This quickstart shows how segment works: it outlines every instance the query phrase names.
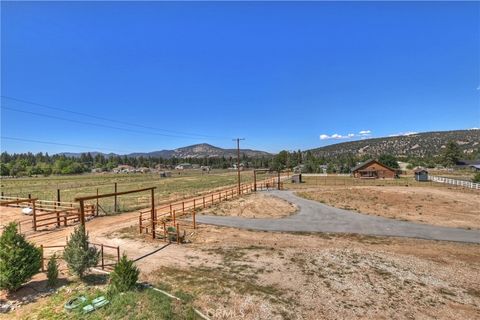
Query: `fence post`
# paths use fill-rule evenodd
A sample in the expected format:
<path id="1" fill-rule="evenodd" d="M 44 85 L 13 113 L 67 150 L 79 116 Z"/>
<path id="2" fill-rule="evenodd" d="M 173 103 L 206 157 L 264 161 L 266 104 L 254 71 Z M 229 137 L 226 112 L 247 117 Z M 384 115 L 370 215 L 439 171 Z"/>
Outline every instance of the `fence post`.
<path id="1" fill-rule="evenodd" d="M 185 204 L 183 200 L 182 203 L 182 216 L 184 214 Z"/>
<path id="2" fill-rule="evenodd" d="M 176 225 L 177 229 L 176 227 L 176 233 L 177 237 L 176 235 L 177 240 L 177 244 L 180 244 L 180 240 L 179 235 L 180 235 L 179 228 L 179 223 L 177 223 Z"/>
<path id="3" fill-rule="evenodd" d="M 119 262 L 120 258 L 120 250 L 118 245 L 117 247 L 117 264 Z"/>
<path id="4" fill-rule="evenodd" d="M 175 226 L 176 220 L 176 210 L 173 210 L 173 223 Z"/>
<path id="5" fill-rule="evenodd" d="M 203 208 L 205 208 L 205 196 L 203 196 Z"/>
<path id="6" fill-rule="evenodd" d="M 104 268 L 104 247 L 102 242 L 101 247 L 101 265 L 103 271 Z"/>
<path id="7" fill-rule="evenodd" d="M 170 204 L 169 207 L 170 217 L 172 217 L 172 204 Z"/>
<path id="8" fill-rule="evenodd" d="M 118 212 L 117 211 L 117 196 L 115 193 L 114 200 L 114 213 Z M 114 185 L 114 192 L 117 193 L 117 182 L 115 182 Z"/>
<path id="9" fill-rule="evenodd" d="M 97 187 L 96 192 L 97 197 L 96 200 L 96 216 L 98 216 L 99 212 L 99 200 L 98 196 L 99 194 L 99 190 Z"/>
<path id="10" fill-rule="evenodd" d="M 167 240 L 167 235 L 166 224 L 164 220 L 163 222 L 164 236 L 165 243 Z"/>
<path id="11" fill-rule="evenodd" d="M 193 216 L 193 226 L 195 230 L 196 228 L 196 213 L 194 209 L 193 213 L 192 218 Z"/>
<path id="12" fill-rule="evenodd" d="M 33 217 L 33 230 L 36 231 L 37 231 L 36 216 L 36 208 L 35 201 L 36 200 L 32 201 Z"/>
<path id="13" fill-rule="evenodd" d="M 56 211 L 57 221 L 57 227 L 60 227 L 60 212 L 58 211 Z"/>
<path id="14" fill-rule="evenodd" d="M 155 205 L 154 194 L 154 190 L 152 187 L 151 192 L 151 219 L 152 235 L 152 239 L 155 239 L 155 222 L 156 218 Z"/>
<path id="15" fill-rule="evenodd" d="M 140 212 L 139 219 L 139 232 L 141 235 L 142 231 L 142 215 Z"/>
<path id="16" fill-rule="evenodd" d="M 44 244 L 40 245 L 41 257 L 41 269 L 43 273 L 45 271 L 44 266 L 44 249 L 43 245 Z"/>

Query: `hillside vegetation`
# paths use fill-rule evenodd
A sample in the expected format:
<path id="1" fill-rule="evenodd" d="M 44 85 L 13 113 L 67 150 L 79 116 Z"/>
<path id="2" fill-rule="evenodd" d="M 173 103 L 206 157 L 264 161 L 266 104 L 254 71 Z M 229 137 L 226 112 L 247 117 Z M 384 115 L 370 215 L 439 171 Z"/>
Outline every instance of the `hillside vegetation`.
<path id="1" fill-rule="evenodd" d="M 340 143 L 314 149 L 310 150 L 314 156 L 328 158 L 347 155 L 362 156 L 367 155 L 371 157 L 376 157 L 383 154 L 390 154 L 399 157 L 411 157 L 426 158 L 440 156 L 448 141 L 453 141 L 458 144 L 462 152 L 466 157 L 473 156 L 479 153 L 480 149 L 480 130 L 462 130 L 420 133 L 406 136 L 399 136 L 369 139 Z"/>

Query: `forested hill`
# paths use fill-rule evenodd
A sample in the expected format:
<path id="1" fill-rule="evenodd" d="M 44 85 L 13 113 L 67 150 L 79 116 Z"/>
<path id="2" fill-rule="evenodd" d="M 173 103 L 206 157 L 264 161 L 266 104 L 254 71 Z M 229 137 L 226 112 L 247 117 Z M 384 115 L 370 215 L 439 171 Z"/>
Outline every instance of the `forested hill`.
<path id="1" fill-rule="evenodd" d="M 448 141 L 453 141 L 457 143 L 463 153 L 467 156 L 478 156 L 480 152 L 480 129 L 472 129 L 470 130 L 463 130 L 432 132 L 419 133 L 406 136 L 397 136 L 380 138 L 376 138 L 340 143 L 314 149 L 310 150 L 314 156 L 327 158 L 348 155 L 362 156 L 366 155 L 374 157 L 384 154 L 391 154 L 400 157 L 419 157 L 421 158 L 439 156 Z"/>

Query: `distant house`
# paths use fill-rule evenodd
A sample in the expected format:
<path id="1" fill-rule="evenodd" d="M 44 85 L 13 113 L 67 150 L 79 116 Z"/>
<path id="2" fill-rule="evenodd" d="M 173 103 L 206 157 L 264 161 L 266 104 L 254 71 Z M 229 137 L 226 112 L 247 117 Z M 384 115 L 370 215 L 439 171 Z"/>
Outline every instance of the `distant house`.
<path id="1" fill-rule="evenodd" d="M 130 173 L 135 171 L 135 168 L 133 166 L 127 165 L 120 165 L 118 166 L 112 170 L 115 173 Z"/>
<path id="2" fill-rule="evenodd" d="M 415 176 L 415 180 L 418 181 L 428 181 L 428 171 L 422 168 L 419 168 L 414 171 Z"/>
<path id="3" fill-rule="evenodd" d="M 193 166 L 189 163 L 182 163 L 178 164 L 175 168 L 176 170 L 180 170 L 191 169 L 192 167 Z"/>
<path id="4" fill-rule="evenodd" d="M 473 171 L 480 171 L 480 164 L 476 164 L 478 165 L 470 165 L 469 168 Z"/>
<path id="5" fill-rule="evenodd" d="M 355 178 L 369 179 L 388 178 L 392 179 L 397 177 L 397 173 L 395 169 L 389 167 L 381 163 L 374 159 L 372 159 L 359 164 L 356 167 L 352 168 L 352 173 Z"/>
<path id="6" fill-rule="evenodd" d="M 455 169 L 475 169 L 475 166 L 480 166 L 480 160 L 460 160 L 456 162 Z"/>
<path id="7" fill-rule="evenodd" d="M 298 165 L 294 167 L 293 168 L 293 172 L 296 173 L 302 173 L 305 169 L 305 165 L 303 164 L 299 164 L 301 165 Z"/>

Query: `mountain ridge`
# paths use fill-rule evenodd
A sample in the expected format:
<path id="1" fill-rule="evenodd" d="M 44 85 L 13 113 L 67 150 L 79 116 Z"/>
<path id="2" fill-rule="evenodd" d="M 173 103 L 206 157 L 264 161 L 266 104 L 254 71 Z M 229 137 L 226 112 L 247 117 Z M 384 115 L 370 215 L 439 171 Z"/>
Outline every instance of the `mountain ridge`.
<path id="1" fill-rule="evenodd" d="M 136 152 L 123 155 L 112 153 L 105 153 L 93 151 L 89 153 L 94 157 L 99 154 L 100 154 L 106 157 L 117 156 L 124 156 L 137 158 L 142 156 L 145 157 L 159 157 L 167 159 L 174 158 L 194 158 L 217 157 L 237 157 L 237 149 L 225 149 L 211 145 L 207 143 L 201 143 L 169 150 L 167 149 L 149 152 Z M 248 149 L 240 149 L 240 154 L 250 157 L 272 156 L 272 154 L 264 151 Z M 89 152 L 75 153 L 70 153 L 64 152 L 59 154 L 71 157 L 80 157 L 82 153 L 87 153 Z"/>
<path id="2" fill-rule="evenodd" d="M 459 146 L 461 151 L 466 155 L 473 154 L 480 152 L 480 129 L 470 129 L 466 130 L 435 131 L 388 137 L 374 138 L 344 142 L 307 150 L 317 157 L 335 157 L 345 155 L 354 155 L 358 156 L 367 155 L 374 157 L 384 154 L 391 154 L 397 157 L 417 157 L 422 158 L 434 156 L 439 156 L 448 141 L 455 141 Z"/>

